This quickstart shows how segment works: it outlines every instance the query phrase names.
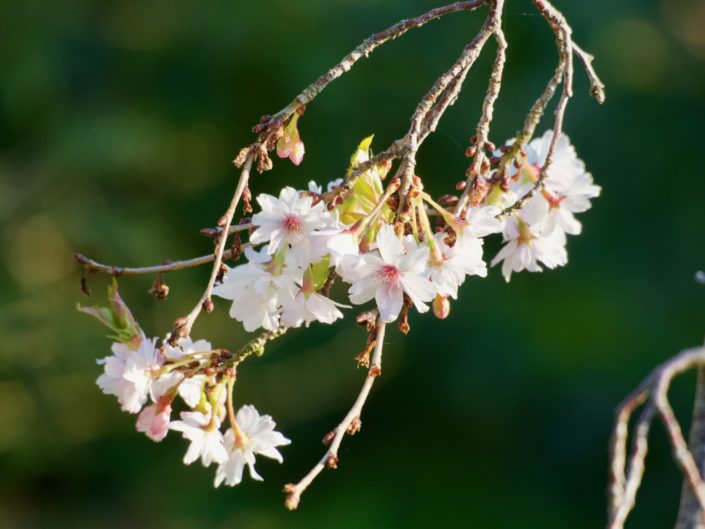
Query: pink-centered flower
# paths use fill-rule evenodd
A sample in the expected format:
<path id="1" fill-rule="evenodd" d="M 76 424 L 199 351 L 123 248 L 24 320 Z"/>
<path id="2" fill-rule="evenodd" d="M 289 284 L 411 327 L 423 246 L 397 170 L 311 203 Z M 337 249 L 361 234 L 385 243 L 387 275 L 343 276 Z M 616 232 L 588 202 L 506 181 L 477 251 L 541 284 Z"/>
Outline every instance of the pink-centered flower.
<path id="1" fill-rule="evenodd" d="M 105 394 L 113 395 L 117 397 L 123 411 L 130 413 L 138 413 L 150 394 L 155 379 L 154 376 L 161 366 L 158 353 L 155 347 L 157 338 L 149 339 L 143 336 L 137 351 L 129 348 L 126 344 L 116 342 L 112 346 L 113 355 L 99 360 L 97 364 L 104 365 L 104 373 L 97 379 L 96 383 Z"/>
<path id="2" fill-rule="evenodd" d="M 343 278 L 352 284 L 349 290 L 350 300 L 355 304 L 361 304 L 375 298 L 381 319 L 388 322 L 396 320 L 403 306 L 404 294 L 408 295 L 419 312 L 426 312 L 429 307 L 425 304 L 434 298 L 436 290 L 433 285 L 425 276 L 428 254 L 428 247 L 414 247 L 406 248 L 402 242 L 396 235 L 391 225 L 385 225 L 380 228 L 377 238 L 377 251 L 364 254 L 360 256 L 350 256 L 346 259 L 354 259 L 356 263 L 345 267 L 347 276 Z"/>
<path id="3" fill-rule="evenodd" d="M 314 205 L 312 196 L 301 196 L 298 191 L 290 187 L 286 187 L 281 190 L 279 198 L 263 193 L 256 198 L 261 207 L 261 211 L 253 216 L 252 222 L 257 228 L 250 237 L 250 242 L 254 245 L 269 242 L 267 251 L 269 255 L 273 255 L 286 244 L 295 246 L 306 241 L 313 231 L 327 227 L 329 222 L 329 217 L 323 202 L 319 202 Z"/>

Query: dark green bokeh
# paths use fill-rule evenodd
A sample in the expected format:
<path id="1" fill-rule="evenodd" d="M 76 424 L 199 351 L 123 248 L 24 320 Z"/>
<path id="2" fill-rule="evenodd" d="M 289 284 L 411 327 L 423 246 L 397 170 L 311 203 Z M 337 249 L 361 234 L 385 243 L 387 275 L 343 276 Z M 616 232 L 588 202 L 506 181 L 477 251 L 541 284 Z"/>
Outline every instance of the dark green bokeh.
<path id="1" fill-rule="evenodd" d="M 698 0 L 556 2 L 571 20 L 577 41 L 596 54 L 609 98 L 602 108 L 588 97 L 585 75 L 577 68 L 575 97 L 568 111 L 566 129 L 604 192 L 583 219 L 584 235 L 569 240 L 570 266 L 543 274 L 519 274 L 507 286 L 496 268 L 487 280 L 469 280 L 446 322 L 414 316 L 409 338 L 390 332 L 383 376 L 367 407 L 361 435 L 344 441 L 339 471 L 325 472 L 307 493 L 297 513 L 284 511 L 280 486 L 303 475 L 323 453 L 320 439 L 348 408 L 364 375 L 352 362 L 365 337 L 349 319 L 333 328 L 321 326 L 292 333 L 242 368 L 237 398 L 273 415 L 293 444 L 285 449 L 285 464 L 257 463 L 267 481 L 213 490 L 213 470 L 181 465 L 185 442 L 174 436 L 158 446 L 134 432 L 133 421 L 95 387 L 96 359 L 109 353 L 102 328 L 73 309 L 81 296 L 71 252 L 77 250 L 109 263 L 139 265 L 207 253 L 210 247 L 197 230 L 212 225 L 225 207 L 237 174 L 228 162 L 252 137 L 248 129 L 262 114 L 276 111 L 368 34 L 442 3 L 436 1 L 316 0 L 253 2 L 118 2 L 5 0 L 0 11 L 0 528 L 171 528 L 367 527 L 594 528 L 604 524 L 608 435 L 614 406 L 658 361 L 702 340 L 705 288 L 694 285 L 693 272 L 705 267 L 703 140 L 705 117 L 705 2 Z M 374 131 L 378 149 L 404 133 L 416 102 L 475 32 L 482 14 L 456 14 L 385 46 L 324 92 L 299 124 L 308 152 L 300 169 L 286 162 L 253 181 L 254 193 L 339 177 L 356 142 Z M 507 0 L 506 29 L 511 49 L 492 138 L 499 143 L 513 134 L 556 63 L 551 34 L 528 0 Z M 461 179 L 467 162 L 462 154 L 479 112 L 492 52 L 491 48 L 468 78 L 467 89 L 420 154 L 419 172 L 435 193 L 445 192 Z M 146 295 L 152 277 L 121 281 L 124 295 L 149 333 L 160 334 L 199 297 L 207 269 L 170 274 L 171 298 L 161 303 Z M 680 480 L 658 426 L 632 527 L 667 527 L 675 517 Z M 217 312 L 200 320 L 194 334 L 234 348 L 245 337 L 220 303 Z M 673 388 L 677 407 L 686 424 L 693 377 Z M 95 302 L 102 300 L 107 278 L 92 278 Z"/>

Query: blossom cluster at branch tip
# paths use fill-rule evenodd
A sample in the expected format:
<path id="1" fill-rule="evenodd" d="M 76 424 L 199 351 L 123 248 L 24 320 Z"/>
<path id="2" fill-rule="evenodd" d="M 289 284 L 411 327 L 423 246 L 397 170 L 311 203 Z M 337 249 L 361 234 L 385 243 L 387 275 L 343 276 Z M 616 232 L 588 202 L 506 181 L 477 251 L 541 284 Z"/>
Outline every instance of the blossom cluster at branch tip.
<path id="1" fill-rule="evenodd" d="M 225 413 L 225 404 L 228 388 L 225 380 L 209 375 L 205 368 L 211 360 L 213 352 L 211 344 L 204 340 L 193 341 L 189 338 L 183 338 L 174 346 L 166 340 L 157 348 L 157 338 L 149 339 L 142 334 L 139 339 L 129 343 L 115 342 L 112 348 L 113 354 L 97 362 L 105 368 L 96 382 L 104 393 L 116 396 L 123 410 L 138 415 L 136 429 L 158 443 L 171 431 L 178 431 L 190 443 L 182 462 L 188 465 L 199 459 L 204 466 L 217 464 L 215 487 L 222 483 L 233 486 L 241 482 L 243 470 L 246 465 L 253 480 L 263 480 L 254 468 L 255 457 L 259 455 L 282 462 L 283 458 L 277 448 L 291 442 L 275 429 L 275 424 L 269 415 L 262 415 L 251 405 L 242 406 L 235 416 L 235 423 L 223 433 L 221 428 Z M 177 420 L 171 420 L 172 407 L 178 394 L 188 411 L 181 411 Z"/>
<path id="2" fill-rule="evenodd" d="M 542 271 L 541 263 L 550 269 L 567 264 L 568 259 L 566 249 L 567 235 L 579 235 L 583 229 L 581 223 L 575 218 L 575 214 L 584 212 L 591 207 L 590 200 L 599 196 L 601 188 L 593 183 L 593 178 L 577 155 L 567 136 L 561 132 L 557 140 L 552 162 L 548 168 L 542 189 L 538 190 L 522 207 L 508 218 L 503 233 L 505 245 L 492 262 L 493 266 L 502 262 L 502 272 L 506 280 L 510 280 L 512 273 L 524 270 L 535 272 Z M 553 139 L 553 131 L 549 130 L 541 137 L 533 140 L 525 147 L 523 155 L 511 179 L 507 199 L 514 200 L 530 191 L 540 177 Z"/>

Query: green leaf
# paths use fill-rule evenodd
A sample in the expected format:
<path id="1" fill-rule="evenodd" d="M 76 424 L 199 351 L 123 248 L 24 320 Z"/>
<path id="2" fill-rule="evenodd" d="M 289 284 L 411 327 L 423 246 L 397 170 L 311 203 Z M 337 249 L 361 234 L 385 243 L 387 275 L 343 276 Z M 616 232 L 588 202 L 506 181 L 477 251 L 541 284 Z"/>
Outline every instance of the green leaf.
<path id="1" fill-rule="evenodd" d="M 138 348 L 144 337 L 143 333 L 131 312 L 119 294 L 117 281 L 114 278 L 112 283 L 108 288 L 108 297 L 109 307 L 85 307 L 78 304 L 76 309 L 95 318 L 110 329 L 115 334 L 110 337 L 124 343 L 134 350 Z"/>
<path id="2" fill-rule="evenodd" d="M 350 162 L 350 166 L 348 170 L 348 174 L 362 163 L 370 159 L 370 147 L 374 137 L 374 133 L 362 140 L 355 151 L 351 157 Z"/>
<path id="3" fill-rule="evenodd" d="M 325 284 L 329 276 L 330 270 L 330 256 L 326 255 L 324 259 L 318 263 L 310 267 L 311 275 L 313 286 L 316 291 L 320 290 Z"/>

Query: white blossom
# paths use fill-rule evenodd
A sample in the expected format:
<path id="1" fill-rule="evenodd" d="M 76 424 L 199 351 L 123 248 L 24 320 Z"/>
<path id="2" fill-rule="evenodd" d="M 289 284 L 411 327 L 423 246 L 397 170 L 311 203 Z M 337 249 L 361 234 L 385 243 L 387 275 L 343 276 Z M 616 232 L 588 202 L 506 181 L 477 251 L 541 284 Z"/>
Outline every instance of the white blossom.
<path id="1" fill-rule="evenodd" d="M 184 380 L 184 375 L 180 371 L 172 370 L 157 378 L 152 384 L 151 395 L 153 402 L 158 402 L 161 397 L 170 390 L 177 386 L 178 394 L 190 408 L 195 408 L 200 401 L 204 382 L 207 378 L 203 375 L 194 375 Z M 181 337 L 174 346 L 165 339 L 162 348 L 163 358 L 172 360 L 195 354 L 194 361 L 207 360 L 213 348 L 209 341 L 202 339 L 194 341 L 189 337 Z M 203 353 L 202 359 L 197 353 Z"/>
<path id="2" fill-rule="evenodd" d="M 470 236 L 464 236 L 458 237 L 453 247 L 449 247 L 445 241 L 445 234 L 440 233 L 435 236 L 442 262 L 435 262 L 432 256 L 429 269 L 431 281 L 441 296 L 449 296 L 457 300 L 458 288 L 464 282 L 466 275 L 476 275 L 482 277 L 487 276 L 487 268 L 483 258 L 483 240 Z"/>
<path id="3" fill-rule="evenodd" d="M 544 189 L 536 194 L 525 204 L 520 213 L 523 221 L 529 224 L 539 224 L 546 235 L 558 228 L 571 235 L 579 234 L 582 228 L 581 223 L 574 217 L 574 213 L 582 213 L 591 207 L 590 200 L 600 195 L 601 187 L 594 185 L 592 176 L 586 171 L 583 161 L 578 158 L 574 148 L 565 134 L 561 133 L 557 141 L 552 162 L 547 171 Z M 533 180 L 537 179 L 541 168 L 544 164 L 554 133 L 549 129 L 541 138 L 533 139 L 526 148 L 526 166 Z"/>
<path id="4" fill-rule="evenodd" d="M 249 249 L 245 251 L 250 262 L 233 268 L 228 268 L 221 284 L 214 287 L 213 294 L 233 301 L 230 311 L 230 316 L 243 323 L 245 330 L 251 332 L 261 327 L 267 330 L 275 330 L 279 324 L 280 306 L 283 300 L 287 300 L 293 298 L 298 290 L 297 282 L 301 281 L 302 272 L 296 267 L 292 267 L 282 264 L 278 266 L 272 261 L 266 261 L 267 256 Z"/>
<path id="5" fill-rule="evenodd" d="M 189 337 L 181 337 L 173 346 L 168 340 L 164 340 L 162 348 L 162 352 L 165 357 L 171 359 L 180 358 L 197 353 L 204 353 L 212 351 L 212 346 L 210 342 L 204 339 L 201 339 L 194 341 Z"/>
<path id="6" fill-rule="evenodd" d="M 425 312 L 429 309 L 425 303 L 431 301 L 436 293 L 434 286 L 425 276 L 426 264 L 428 257 L 428 247 L 420 247 L 406 251 L 402 242 L 396 235 L 391 225 L 382 225 L 377 236 L 377 252 L 370 252 L 351 259 L 358 261 L 346 267 L 346 280 L 353 283 L 349 290 L 350 300 L 355 304 L 361 304 L 375 298 L 381 319 L 388 322 L 396 320 L 403 306 L 403 295 L 407 294 L 419 312 Z"/>
<path id="7" fill-rule="evenodd" d="M 314 205 L 312 196 L 301 196 L 298 191 L 290 187 L 286 187 L 281 190 L 279 198 L 266 194 L 262 194 L 257 197 L 257 201 L 263 210 L 252 217 L 252 222 L 257 228 L 250 237 L 250 243 L 258 244 L 270 241 L 267 250 L 269 255 L 273 255 L 285 244 L 297 245 L 305 241 L 313 230 L 324 228 L 328 225 L 328 216 L 324 202 L 319 202 Z"/>
<path id="8" fill-rule="evenodd" d="M 188 465 L 200 458 L 203 465 L 208 466 L 214 462 L 221 464 L 228 460 L 228 454 L 226 450 L 222 433 L 219 429 L 221 423 L 216 416 L 214 420 L 214 424 L 210 424 L 211 416 L 198 412 L 182 412 L 180 415 L 182 420 L 173 421 L 168 428 L 172 430 L 179 431 L 185 439 L 189 440 L 190 444 L 184 457 L 183 462 Z"/>
<path id="9" fill-rule="evenodd" d="M 498 217 L 500 210 L 494 205 L 471 208 L 468 211 L 465 222 L 466 224 L 463 229 L 462 236 L 468 239 L 473 238 L 481 238 L 491 234 L 502 232 L 504 225 L 504 220 Z"/>
<path id="10" fill-rule="evenodd" d="M 214 483 L 217 488 L 222 483 L 231 486 L 241 483 L 244 468 L 247 464 L 251 478 L 259 481 L 263 479 L 255 470 L 255 456 L 259 455 L 276 460 L 281 463 L 284 459 L 276 447 L 290 444 L 290 440 L 274 429 L 276 425 L 269 415 L 260 415 L 253 405 L 245 405 L 239 409 L 235 419 L 242 437 L 237 440 L 232 428 L 225 433 L 225 442 L 228 458 L 218 466 Z"/>
<path id="11" fill-rule="evenodd" d="M 281 323 L 288 327 L 300 327 L 303 323 L 307 328 L 311 322 L 316 321 L 329 324 L 344 316 L 337 307 L 346 307 L 316 292 L 310 291 L 306 291 L 302 289 L 294 298 L 285 302 L 281 316 Z"/>
<path id="12" fill-rule="evenodd" d="M 155 349 L 156 339 L 147 339 L 144 335 L 137 350 L 132 350 L 125 344 L 117 342 L 112 345 L 113 355 L 99 360 L 98 364 L 104 365 L 104 373 L 97 379 L 96 383 L 105 394 L 113 395 L 117 397 L 123 411 L 134 413 L 139 412 L 150 394 L 155 372 L 159 370 L 160 366 L 157 350 Z"/>
<path id="13" fill-rule="evenodd" d="M 507 220 L 503 234 L 506 244 L 495 257 L 492 261 L 493 266 L 503 261 L 502 272 L 507 282 L 509 282 L 512 272 L 518 272 L 525 269 L 531 272 L 538 272 L 542 271 L 539 261 L 550 269 L 567 264 L 567 253 L 565 247 L 566 239 L 563 230 L 555 230 L 549 234 L 541 233 L 541 227 L 537 225 L 528 225 L 514 215 Z"/>

